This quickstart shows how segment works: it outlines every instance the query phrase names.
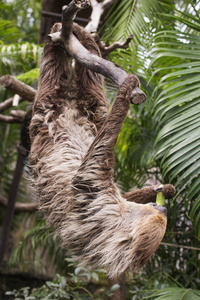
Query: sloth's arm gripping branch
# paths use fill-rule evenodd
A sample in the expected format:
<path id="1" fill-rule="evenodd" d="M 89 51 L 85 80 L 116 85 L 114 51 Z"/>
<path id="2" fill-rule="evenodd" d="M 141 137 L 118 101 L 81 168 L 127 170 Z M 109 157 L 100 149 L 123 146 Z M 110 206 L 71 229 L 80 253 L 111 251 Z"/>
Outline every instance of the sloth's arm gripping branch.
<path id="1" fill-rule="evenodd" d="M 128 200 L 129 201 L 137 203 L 144 204 L 152 202 L 156 202 L 156 198 L 157 192 L 162 191 L 163 195 L 164 193 L 165 198 L 170 199 L 174 197 L 176 193 L 176 191 L 173 185 L 169 184 L 166 184 L 162 186 L 161 191 L 159 187 L 160 186 L 152 186 L 141 189 L 136 189 L 129 192 L 124 195 L 124 198 Z"/>
<path id="2" fill-rule="evenodd" d="M 125 79 L 128 75 L 124 70 L 118 67 L 111 62 L 95 55 L 89 52 L 79 41 L 72 32 L 73 21 L 78 11 L 89 6 L 89 1 L 87 0 L 78 1 L 72 0 L 69 5 L 63 7 L 62 16 L 62 27 L 61 31 L 49 35 L 54 43 L 58 42 L 62 43 L 69 54 L 76 59 L 79 63 L 83 65 L 87 68 L 94 72 L 99 73 L 110 79 L 119 87 L 123 83 Z M 137 86 L 132 90 L 131 97 L 131 103 L 138 104 L 144 102 L 146 99 L 145 93 Z"/>

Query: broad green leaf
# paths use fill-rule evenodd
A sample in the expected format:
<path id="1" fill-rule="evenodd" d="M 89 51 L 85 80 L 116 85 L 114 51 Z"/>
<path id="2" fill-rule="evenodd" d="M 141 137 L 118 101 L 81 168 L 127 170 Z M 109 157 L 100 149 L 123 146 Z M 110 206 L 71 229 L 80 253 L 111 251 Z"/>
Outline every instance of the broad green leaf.
<path id="1" fill-rule="evenodd" d="M 180 173 L 185 169 L 186 169 L 192 164 L 199 158 L 199 150 L 196 155 L 193 154 L 196 152 L 192 151 L 191 152 L 188 154 L 184 155 L 184 159 L 180 159 L 176 161 L 174 161 L 174 157 L 172 155 L 171 160 L 175 162 L 170 164 L 169 160 L 167 160 L 166 165 L 167 163 L 168 167 L 165 171 L 165 173 L 163 170 L 163 176 L 165 177 L 168 172 L 176 167 L 175 171 L 171 172 L 171 179 L 173 179 L 176 175 Z M 180 163 L 183 161 L 184 161 L 184 163 Z M 190 153 L 192 152 L 194 153 Z"/>
<path id="2" fill-rule="evenodd" d="M 192 186 L 191 186 L 189 191 L 187 195 L 188 200 L 187 201 L 187 205 L 189 201 L 194 198 L 194 197 L 199 191 L 200 180 L 200 176 L 196 176 L 198 177 L 194 178 Z M 192 208 L 193 210 L 195 205 L 195 203 Z M 192 216 L 192 211 L 191 214 Z"/>
<path id="3" fill-rule="evenodd" d="M 198 210 L 200 209 L 200 195 L 199 195 L 194 204 L 191 211 L 191 217 L 193 218 L 195 214 L 197 211 Z"/>
<path id="4" fill-rule="evenodd" d="M 156 142 L 157 143 L 162 139 L 167 137 L 169 135 L 178 131 L 180 131 L 181 128 L 184 128 L 194 120 L 195 122 L 200 115 L 200 111 L 197 110 L 200 108 L 200 103 L 199 105 L 195 105 L 197 106 L 193 108 L 183 114 L 182 114 L 175 119 L 173 120 L 169 120 L 171 121 L 167 123 L 160 131 L 157 137 Z"/>

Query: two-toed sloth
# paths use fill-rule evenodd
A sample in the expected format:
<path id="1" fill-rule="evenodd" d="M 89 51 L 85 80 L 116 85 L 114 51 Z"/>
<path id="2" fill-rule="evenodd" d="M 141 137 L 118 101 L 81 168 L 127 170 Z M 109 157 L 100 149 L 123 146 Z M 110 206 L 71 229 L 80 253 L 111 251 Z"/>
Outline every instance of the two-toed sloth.
<path id="1" fill-rule="evenodd" d="M 140 83 L 136 75 L 129 75 L 121 85 L 110 113 L 108 115 L 108 105 L 104 90 L 103 80 L 102 76 L 89 70 L 77 63 L 72 67 L 72 58 L 61 44 L 52 42 L 50 37 L 47 37 L 40 68 L 39 85 L 33 108 L 33 114 L 30 126 L 31 148 L 29 159 L 32 170 L 34 183 L 40 203 L 40 208 L 44 213 L 49 224 L 53 224 L 62 242 L 63 247 L 70 249 L 77 254 L 81 265 L 91 265 L 95 267 L 106 267 L 109 277 L 116 277 L 130 267 L 134 271 L 142 267 L 152 255 L 159 245 L 164 235 L 166 228 L 166 210 L 149 201 L 155 200 L 156 194 L 153 187 L 134 191 L 122 196 L 114 180 L 113 168 L 114 164 L 114 148 L 123 123 L 129 109 L 131 91 Z M 74 23 L 73 32 L 82 44 L 92 53 L 100 56 L 100 52 L 94 38 L 78 25 Z M 59 31 L 61 24 L 57 23 L 52 28 L 51 33 Z M 173 196 L 174 190 L 167 184 L 164 188 L 166 194 L 171 191 Z"/>

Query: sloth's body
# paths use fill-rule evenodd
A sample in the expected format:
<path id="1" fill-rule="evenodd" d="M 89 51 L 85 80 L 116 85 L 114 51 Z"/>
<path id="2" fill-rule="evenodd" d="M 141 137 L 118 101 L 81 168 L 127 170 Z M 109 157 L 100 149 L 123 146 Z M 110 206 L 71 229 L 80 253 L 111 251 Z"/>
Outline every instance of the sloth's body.
<path id="1" fill-rule="evenodd" d="M 136 270 L 143 266 L 154 252 L 162 240 L 166 227 L 166 218 L 164 213 L 153 204 L 141 204 L 127 201 L 120 193 L 113 176 L 114 156 L 113 151 L 120 130 L 129 108 L 131 90 L 138 85 L 138 79 L 135 75 L 128 76 L 120 88 L 114 105 L 109 115 L 107 102 L 104 92 L 102 77 L 77 64 L 75 68 L 72 67 L 72 59 L 60 44 L 54 44 L 47 38 L 41 64 L 39 86 L 33 109 L 33 115 L 30 127 L 30 132 L 32 144 L 29 159 L 32 166 L 34 182 L 40 202 L 40 207 L 44 212 L 49 223 L 54 225 L 64 247 L 76 251 L 83 266 L 88 264 L 107 268 L 109 277 L 116 277 L 129 267 Z M 78 26 L 74 24 L 73 31 L 85 47 L 90 51 L 98 55 L 99 51 L 95 42 L 91 36 Z M 52 28 L 52 32 L 58 31 L 61 25 L 57 24 Z"/>

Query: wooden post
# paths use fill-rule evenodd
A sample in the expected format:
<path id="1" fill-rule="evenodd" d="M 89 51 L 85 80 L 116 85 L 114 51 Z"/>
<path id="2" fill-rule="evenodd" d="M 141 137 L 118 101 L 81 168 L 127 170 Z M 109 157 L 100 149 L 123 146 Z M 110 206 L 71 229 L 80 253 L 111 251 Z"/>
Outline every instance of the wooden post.
<path id="1" fill-rule="evenodd" d="M 111 280 L 110 281 L 110 287 L 111 287 L 115 284 L 119 284 L 120 286 L 120 288 L 114 291 L 113 294 L 110 299 L 113 300 L 124 300 L 126 299 L 125 292 L 125 274 L 122 274 L 121 276 L 115 279 Z"/>
<path id="2" fill-rule="evenodd" d="M 23 173 L 24 163 L 25 159 L 27 155 L 27 151 L 23 146 L 19 145 L 18 148 L 18 154 L 17 161 L 14 173 L 9 195 L 8 202 L 5 212 L 5 216 L 3 221 L 1 238 L 0 241 L 0 266 L 2 266 L 4 256 L 7 244 L 9 234 L 11 226 L 13 215 L 14 215 L 15 205 L 16 200 L 20 181 Z"/>

